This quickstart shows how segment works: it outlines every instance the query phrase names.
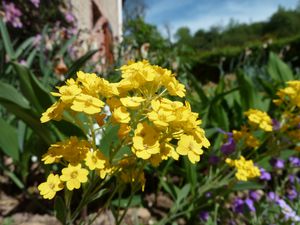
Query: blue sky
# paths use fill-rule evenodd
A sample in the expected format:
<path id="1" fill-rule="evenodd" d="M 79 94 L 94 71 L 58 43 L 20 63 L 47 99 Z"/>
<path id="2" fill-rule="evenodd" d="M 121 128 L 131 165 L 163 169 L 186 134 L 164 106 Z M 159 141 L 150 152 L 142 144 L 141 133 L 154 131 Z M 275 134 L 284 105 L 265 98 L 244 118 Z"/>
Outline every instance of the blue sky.
<path id="1" fill-rule="evenodd" d="M 157 25 L 160 31 L 164 32 L 166 23 L 170 27 L 171 33 L 175 33 L 178 28 L 184 26 L 189 27 L 192 32 L 194 32 L 201 28 L 206 29 L 214 25 L 227 25 L 231 18 L 240 22 L 248 23 L 253 22 L 266 20 L 277 10 L 279 5 L 283 6 L 286 8 L 295 8 L 299 0 L 145 0 L 147 6 L 146 13 L 146 22 Z"/>

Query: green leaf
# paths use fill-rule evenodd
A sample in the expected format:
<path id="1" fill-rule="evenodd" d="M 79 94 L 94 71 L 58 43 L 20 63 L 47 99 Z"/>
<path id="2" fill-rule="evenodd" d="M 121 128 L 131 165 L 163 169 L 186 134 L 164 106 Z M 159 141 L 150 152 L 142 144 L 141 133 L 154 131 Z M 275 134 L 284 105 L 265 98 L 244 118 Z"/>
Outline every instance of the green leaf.
<path id="1" fill-rule="evenodd" d="M 121 208 L 130 207 L 138 206 L 142 204 L 142 200 L 140 195 L 134 195 L 129 206 L 128 207 L 128 203 L 130 198 L 123 198 L 119 200 L 120 199 L 116 199 L 111 202 L 112 205 L 115 206 L 120 206 Z"/>
<path id="2" fill-rule="evenodd" d="M 255 102 L 257 101 L 256 96 L 257 98 L 257 94 L 255 89 L 253 83 L 249 77 L 245 75 L 242 71 L 238 71 L 237 74 L 237 80 L 239 85 L 239 89 L 241 100 L 241 104 L 244 112 L 250 108 L 255 108 Z"/>
<path id="3" fill-rule="evenodd" d="M 184 157 L 183 161 L 184 163 L 184 170 L 186 173 L 187 183 L 190 183 L 192 186 L 192 190 L 195 190 L 197 181 L 197 169 L 196 165 L 191 163 L 187 157 Z"/>
<path id="4" fill-rule="evenodd" d="M 20 106 L 10 102 L 6 101 L 1 101 L 0 103 L 10 112 L 12 113 L 22 120 L 36 132 L 42 139 L 45 143 L 49 145 L 55 141 L 52 138 L 51 134 L 47 128 L 41 124 L 41 123 L 39 119 L 31 110 L 22 108 Z"/>
<path id="5" fill-rule="evenodd" d="M 284 82 L 295 79 L 294 78 L 293 73 L 292 71 L 287 64 L 286 64 L 275 54 L 271 52 L 270 51 L 268 66 L 267 65 L 267 70 L 269 74 L 275 82 L 276 81 Z"/>
<path id="6" fill-rule="evenodd" d="M 16 58 L 19 58 L 26 48 L 31 47 L 33 42 L 35 39 L 35 37 L 31 37 L 27 39 L 24 42 L 19 45 L 16 51 Z"/>
<path id="7" fill-rule="evenodd" d="M 109 189 L 103 189 L 101 190 L 94 195 L 89 198 L 89 202 L 92 202 L 100 198 L 105 195 L 105 194 L 109 192 Z"/>
<path id="8" fill-rule="evenodd" d="M 4 46 L 8 56 L 9 56 L 10 60 L 14 60 L 15 59 L 15 55 L 12 43 L 11 42 L 8 31 L 7 30 L 6 26 L 3 21 L 1 16 L 0 18 L 0 30 L 4 44 Z"/>
<path id="9" fill-rule="evenodd" d="M 239 182 L 234 185 L 232 189 L 235 191 L 248 190 L 255 189 L 253 190 L 259 189 L 263 189 L 264 187 L 264 185 L 256 183 L 257 182 L 248 181 L 246 182 Z"/>
<path id="10" fill-rule="evenodd" d="M 71 136 L 84 137 L 85 135 L 81 129 L 77 126 L 73 124 L 70 122 L 64 120 L 58 121 L 56 121 L 52 120 L 51 123 L 54 124 L 55 127 L 58 128 L 59 132 L 61 132 L 64 136 L 68 137 Z"/>
<path id="11" fill-rule="evenodd" d="M 209 98 L 207 97 L 205 92 L 199 82 L 194 76 L 193 74 L 189 74 L 189 77 L 192 82 L 191 82 L 195 89 L 202 103 L 202 104 L 207 105 L 209 101 Z"/>
<path id="12" fill-rule="evenodd" d="M 54 204 L 55 215 L 58 220 L 62 222 L 62 224 L 66 224 L 66 220 L 67 216 L 66 206 L 63 199 L 59 196 L 56 196 Z"/>
<path id="13" fill-rule="evenodd" d="M 190 184 L 186 184 L 182 189 L 181 188 L 177 194 L 176 204 L 179 206 L 182 201 L 183 199 L 184 201 L 185 197 L 186 199 L 191 189 L 191 185 Z"/>
<path id="14" fill-rule="evenodd" d="M 26 108 L 28 109 L 30 108 L 29 103 L 26 98 L 25 98 L 12 86 L 1 81 L 0 82 L 0 99 L 9 101 L 18 105 L 22 107 L 22 108 Z"/>
<path id="15" fill-rule="evenodd" d="M 16 161 L 20 160 L 19 159 L 19 155 L 18 140 L 17 132 L 15 128 L 9 124 L 4 121 L 4 120 L 0 118 L 0 134 L 1 132 L 0 139 L 0 147 L 3 151 L 6 154 L 11 157 Z"/>
<path id="16" fill-rule="evenodd" d="M 42 86 L 42 85 L 37 79 L 31 72 L 28 68 L 20 64 L 16 63 L 12 63 L 20 79 L 21 87 L 22 92 L 27 99 L 32 103 L 32 107 L 35 108 L 38 113 L 41 113 L 52 104 L 51 96 L 50 95 L 48 90 Z"/>

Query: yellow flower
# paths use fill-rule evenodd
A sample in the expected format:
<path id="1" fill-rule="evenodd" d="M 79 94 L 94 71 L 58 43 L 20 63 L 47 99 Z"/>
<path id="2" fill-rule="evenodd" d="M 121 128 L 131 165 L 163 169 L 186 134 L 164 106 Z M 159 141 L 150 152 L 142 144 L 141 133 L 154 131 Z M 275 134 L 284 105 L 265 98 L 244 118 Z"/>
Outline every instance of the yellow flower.
<path id="1" fill-rule="evenodd" d="M 170 95 L 174 96 L 178 96 L 182 98 L 183 97 L 185 96 L 185 91 L 186 93 L 185 86 L 183 84 L 179 83 L 179 81 L 174 77 L 173 76 L 167 84 L 165 84 L 165 86 L 167 89 Z"/>
<path id="2" fill-rule="evenodd" d="M 131 127 L 126 124 L 120 124 L 120 127 L 118 131 L 118 136 L 121 140 L 122 139 L 128 135 L 131 130 Z"/>
<path id="3" fill-rule="evenodd" d="M 42 113 L 42 117 L 40 119 L 41 122 L 44 123 L 49 121 L 53 119 L 54 120 L 61 120 L 62 116 L 65 106 L 65 104 L 60 101 L 59 101 L 57 102 L 56 102 L 47 109 L 46 112 Z"/>
<path id="4" fill-rule="evenodd" d="M 81 164 L 74 166 L 70 164 L 69 164 L 67 168 L 62 169 L 62 175 L 60 176 L 60 180 L 65 181 L 67 186 L 68 190 L 79 189 L 81 185 L 81 183 L 86 183 L 88 180 L 87 176 L 89 172 L 86 169 L 82 168 L 81 169 Z"/>
<path id="5" fill-rule="evenodd" d="M 57 162 L 63 157 L 63 147 L 59 144 L 52 144 L 48 150 L 42 157 L 42 161 L 44 161 L 44 164 L 51 164 Z"/>
<path id="6" fill-rule="evenodd" d="M 122 104 L 118 98 L 113 97 L 108 99 L 107 98 L 106 102 L 108 105 L 111 111 L 112 110 L 113 110 L 121 106 L 122 106 Z"/>
<path id="7" fill-rule="evenodd" d="M 236 174 L 235 175 L 237 179 L 242 181 L 246 181 L 250 178 L 253 178 L 261 176 L 259 168 L 254 165 L 252 160 L 244 160 L 246 159 L 242 156 L 240 156 L 240 159 L 236 160 L 234 160 L 227 158 L 226 161 L 227 164 L 236 168 L 237 170 Z"/>
<path id="8" fill-rule="evenodd" d="M 193 164 L 199 161 L 200 159 L 200 155 L 204 154 L 202 149 L 203 145 L 199 143 L 196 142 L 193 136 L 189 135 L 182 135 L 179 141 L 178 140 L 178 145 L 176 149 L 176 152 L 181 155 L 187 155 L 189 159 Z"/>
<path id="9" fill-rule="evenodd" d="M 38 186 L 38 190 L 39 190 L 41 195 L 46 199 L 53 199 L 56 194 L 56 192 L 61 190 L 63 189 L 63 185 L 58 175 L 50 174 L 48 177 L 46 182 L 42 183 Z"/>
<path id="10" fill-rule="evenodd" d="M 133 145 L 132 150 L 138 158 L 146 159 L 150 159 L 151 155 L 159 153 L 160 149 L 160 145 L 158 140 L 159 136 L 159 133 L 152 127 L 146 123 L 139 123 L 137 126 L 133 139 Z"/>
<path id="11" fill-rule="evenodd" d="M 232 131 L 234 140 L 237 142 L 241 140 L 243 140 L 245 145 L 251 148 L 256 148 L 260 146 L 260 144 L 259 140 L 254 137 L 249 131 L 248 133 L 248 128 L 244 126 L 243 126 L 241 130 L 241 131 L 234 130 Z"/>
<path id="12" fill-rule="evenodd" d="M 102 78 L 99 78 L 98 83 L 98 90 L 100 95 L 105 97 L 108 98 L 114 96 L 118 96 L 119 94 L 119 92 L 117 88 L 117 84 L 111 83 L 110 83 L 106 80 Z"/>
<path id="13" fill-rule="evenodd" d="M 63 147 L 62 155 L 63 153 L 63 158 L 70 163 L 74 164 L 78 164 L 79 163 L 84 159 L 86 158 L 86 155 L 91 147 L 91 145 L 88 141 L 84 140 L 77 140 L 79 139 L 75 136 L 71 136 L 70 139 L 67 140 L 62 143 L 61 143 Z"/>
<path id="14" fill-rule="evenodd" d="M 105 168 L 105 164 L 107 163 L 107 159 L 105 157 L 101 152 L 97 150 L 97 151 L 92 152 L 88 152 L 86 156 L 85 163 L 89 168 L 90 170 L 101 169 Z"/>
<path id="15" fill-rule="evenodd" d="M 300 81 L 298 80 L 287 81 L 287 87 L 284 88 L 279 90 L 277 93 L 277 96 L 281 99 L 277 99 L 273 100 L 274 103 L 278 105 L 285 103 L 291 107 L 296 106 L 300 108 Z"/>
<path id="16" fill-rule="evenodd" d="M 75 97 L 76 96 L 81 93 L 81 89 L 75 84 L 71 84 L 73 85 L 66 85 L 59 88 L 59 93 L 52 92 L 51 94 L 54 96 L 59 96 L 63 103 L 64 102 L 66 104 L 71 103 Z"/>
<path id="17" fill-rule="evenodd" d="M 130 115 L 128 111 L 127 113 L 127 109 L 125 107 L 121 106 L 121 107 L 116 108 L 113 112 L 112 114 L 113 118 L 114 121 L 120 123 L 126 123 L 126 124 L 130 122 Z"/>
<path id="18" fill-rule="evenodd" d="M 99 90 L 99 82 L 100 78 L 94 73 L 85 73 L 81 71 L 80 71 L 78 72 L 77 73 L 77 80 L 82 87 L 83 92 L 88 95 L 94 96 L 95 98 L 98 94 Z"/>
<path id="19" fill-rule="evenodd" d="M 81 95 L 76 96 L 71 107 L 72 110 L 79 112 L 83 112 L 90 115 L 99 113 L 101 112 L 101 108 L 104 106 L 104 102 L 103 102 L 99 99 L 89 95 L 83 94 L 79 94 Z"/>
<path id="20" fill-rule="evenodd" d="M 272 124 L 272 120 L 268 115 L 267 113 L 259 110 L 253 109 L 251 109 L 244 113 L 248 118 L 250 124 L 256 126 L 260 127 L 262 130 L 267 131 L 272 131 L 273 129 Z"/>
<path id="21" fill-rule="evenodd" d="M 154 99 L 151 103 L 151 104 L 153 111 L 152 111 L 147 114 L 150 121 L 152 121 L 155 125 L 156 127 L 160 128 L 164 128 L 168 127 L 170 122 L 175 120 L 176 118 L 173 111 L 167 110 L 166 110 L 160 106 L 160 102 L 155 100 Z"/>
<path id="22" fill-rule="evenodd" d="M 135 97 L 128 97 L 120 98 L 120 100 L 123 106 L 127 107 L 128 108 L 133 108 L 133 109 L 138 107 L 142 104 L 141 103 L 145 101 L 145 99 L 141 97 L 137 97 L 133 96 Z"/>

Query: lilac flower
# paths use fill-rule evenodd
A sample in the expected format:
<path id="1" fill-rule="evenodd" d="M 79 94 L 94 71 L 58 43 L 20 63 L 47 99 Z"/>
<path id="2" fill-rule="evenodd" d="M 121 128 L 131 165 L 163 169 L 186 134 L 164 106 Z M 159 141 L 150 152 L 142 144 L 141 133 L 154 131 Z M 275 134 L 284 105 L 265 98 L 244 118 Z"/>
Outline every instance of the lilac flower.
<path id="1" fill-rule="evenodd" d="M 236 148 L 235 142 L 232 136 L 228 136 L 228 138 L 227 142 L 222 145 L 221 148 L 222 153 L 226 155 L 229 155 L 235 151 L 235 146 Z"/>
<path id="2" fill-rule="evenodd" d="M 296 212 L 282 199 L 279 199 L 277 203 L 280 207 L 282 209 L 282 213 L 284 214 L 286 220 L 290 220 L 294 222 L 299 222 L 300 220 L 300 218 L 297 214 L 296 216 Z"/>
<path id="3" fill-rule="evenodd" d="M 219 163 L 220 162 L 220 158 L 218 156 L 212 155 L 210 156 L 209 157 L 209 163 L 213 165 L 215 165 Z"/>
<path id="4" fill-rule="evenodd" d="M 270 192 L 268 195 L 268 199 L 271 201 L 276 202 L 274 203 L 278 204 L 281 209 L 281 212 L 284 214 L 285 218 L 286 221 L 290 220 L 294 222 L 299 222 L 300 220 L 300 218 L 292 208 L 282 199 L 275 193 L 274 192 Z"/>
<path id="5" fill-rule="evenodd" d="M 276 131 L 280 129 L 280 125 L 281 126 L 279 121 L 275 119 L 272 119 L 273 130 Z"/>
<path id="6" fill-rule="evenodd" d="M 253 200 L 249 198 L 248 197 L 245 201 L 245 205 L 247 206 L 250 211 L 255 212 L 256 211 Z"/>
<path id="7" fill-rule="evenodd" d="M 22 22 L 21 22 L 20 18 L 22 14 L 22 12 L 16 7 L 14 3 L 5 4 L 7 3 L 3 2 L 3 3 L 3 7 L 5 12 L 4 21 L 4 22 L 9 23 L 14 27 L 17 28 L 22 28 L 23 26 Z"/>
<path id="8" fill-rule="evenodd" d="M 289 156 L 289 161 L 292 166 L 295 167 L 300 167 L 300 159 L 297 157 L 295 157 L 291 156 L 290 158 Z"/>
<path id="9" fill-rule="evenodd" d="M 296 180 L 299 184 L 300 181 L 299 178 L 294 175 L 289 175 L 289 182 L 293 184 L 295 183 Z"/>
<path id="10" fill-rule="evenodd" d="M 255 201 L 259 201 L 260 200 L 262 195 L 260 191 L 255 191 L 251 190 L 250 192 L 249 190 L 249 196 L 251 199 Z"/>
<path id="11" fill-rule="evenodd" d="M 74 23 L 75 21 L 75 19 L 74 15 L 70 12 L 68 12 L 65 14 L 65 18 L 68 23 Z"/>
<path id="12" fill-rule="evenodd" d="M 237 213 L 243 213 L 244 209 L 244 201 L 242 199 L 238 198 L 236 198 L 233 203 L 232 207 L 234 212 Z"/>
<path id="13" fill-rule="evenodd" d="M 203 221 L 207 221 L 209 218 L 209 213 L 206 211 L 201 211 L 199 214 L 199 219 Z"/>
<path id="14" fill-rule="evenodd" d="M 27 66 L 27 64 L 26 60 L 23 59 L 19 61 L 20 64 L 24 66 Z"/>
<path id="15" fill-rule="evenodd" d="M 263 180 L 267 181 L 271 180 L 271 174 L 264 169 L 262 168 L 260 168 L 260 172 L 261 174 L 260 179 Z"/>
<path id="16" fill-rule="evenodd" d="M 291 200 L 293 200 L 298 197 L 296 196 L 298 195 L 296 190 L 293 188 L 288 190 L 287 191 L 287 197 Z"/>
<path id="17" fill-rule="evenodd" d="M 30 0 L 33 5 L 37 8 L 39 8 L 40 2 L 40 0 Z"/>
<path id="18" fill-rule="evenodd" d="M 210 198 L 212 195 L 212 193 L 210 192 L 206 192 L 205 195 L 206 198 Z"/>
<path id="19" fill-rule="evenodd" d="M 272 166 L 273 167 L 277 169 L 283 169 L 285 165 L 284 164 L 284 160 L 276 158 L 271 158 L 273 159 L 269 159 L 271 160 L 269 161 Z"/>
<path id="20" fill-rule="evenodd" d="M 278 195 L 274 192 L 269 192 L 267 196 L 269 201 L 273 201 L 277 203 L 278 200 L 280 199 Z"/>

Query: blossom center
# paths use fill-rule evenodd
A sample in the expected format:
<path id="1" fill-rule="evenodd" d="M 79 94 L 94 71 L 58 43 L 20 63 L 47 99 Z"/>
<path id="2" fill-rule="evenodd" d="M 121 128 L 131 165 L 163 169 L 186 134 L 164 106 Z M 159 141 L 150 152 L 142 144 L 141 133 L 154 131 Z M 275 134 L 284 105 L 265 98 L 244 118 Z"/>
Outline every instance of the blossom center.
<path id="1" fill-rule="evenodd" d="M 72 180 L 73 179 L 77 178 L 78 174 L 78 172 L 77 171 L 73 171 L 70 176 L 71 176 Z"/>

